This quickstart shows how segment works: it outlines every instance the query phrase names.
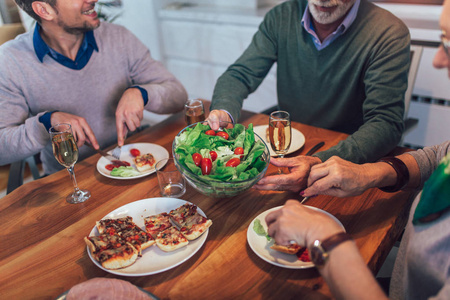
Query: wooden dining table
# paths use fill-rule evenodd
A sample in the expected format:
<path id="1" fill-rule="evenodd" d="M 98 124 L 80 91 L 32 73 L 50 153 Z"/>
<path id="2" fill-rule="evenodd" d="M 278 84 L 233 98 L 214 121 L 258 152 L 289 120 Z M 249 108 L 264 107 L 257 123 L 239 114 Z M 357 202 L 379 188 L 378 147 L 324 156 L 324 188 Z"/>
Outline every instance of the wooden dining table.
<path id="1" fill-rule="evenodd" d="M 145 276 L 122 276 L 109 273 L 96 266 L 90 258 L 83 238 L 90 233 L 96 222 L 115 209 L 142 199 L 161 197 L 156 174 L 130 180 L 121 180 L 105 177 L 95 168 L 101 156 L 97 154 L 76 163 L 75 171 L 79 186 L 90 191 L 92 195 L 86 202 L 79 204 L 69 204 L 64 199 L 73 189 L 68 173 L 64 170 L 37 180 L 27 183 L 0 199 L 0 218 L 3 228 L 0 234 L 0 299 L 54 299 L 75 285 L 96 277 L 124 279 L 162 299 L 333 299 L 328 286 L 315 268 L 291 269 L 270 264 L 255 254 L 247 242 L 247 229 L 254 218 L 266 210 L 283 205 L 287 199 L 302 199 L 298 194 L 289 192 L 248 190 L 236 196 L 228 198 L 213 198 L 200 193 L 188 185 L 185 194 L 179 198 L 195 204 L 213 221 L 206 240 L 198 252 L 178 266 L 162 272 Z M 360 196 L 343 198 L 320 195 L 309 199 L 307 204 L 321 209 L 335 216 L 353 238 L 370 270 L 376 274 L 405 226 L 413 192 L 386 193 L 376 189 L 370 189 Z M 125 143 L 152 143 L 160 145 L 172 153 L 172 144 L 175 136 L 187 125 L 181 112 L 128 138 Z M 292 127 L 300 131 L 305 137 L 304 146 L 288 156 L 302 155 L 319 142 L 324 140 L 325 144 L 319 151 L 330 148 L 346 138 L 346 134 L 292 122 Z M 268 116 L 244 111 L 238 123 L 260 125 L 268 124 Z M 266 174 L 274 174 L 278 170 L 271 164 Z M 408 149 L 396 148 L 393 154 L 404 153 Z M 210 102 L 205 102 L 207 109 Z"/>

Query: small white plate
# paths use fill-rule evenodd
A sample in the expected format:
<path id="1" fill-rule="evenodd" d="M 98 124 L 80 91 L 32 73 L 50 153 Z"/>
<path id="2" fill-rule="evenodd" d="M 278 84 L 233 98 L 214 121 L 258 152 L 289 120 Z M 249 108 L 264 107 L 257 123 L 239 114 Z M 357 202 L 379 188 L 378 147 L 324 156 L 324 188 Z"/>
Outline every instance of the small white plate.
<path id="1" fill-rule="evenodd" d="M 151 153 L 155 159 L 155 163 L 162 159 L 169 158 L 169 154 L 167 150 L 163 147 L 159 145 L 150 143 L 137 143 L 133 144 L 127 144 L 122 146 L 120 160 L 128 162 L 132 166 L 134 166 L 133 157 L 130 153 L 130 150 L 134 148 L 138 149 L 142 155 L 147 153 Z M 99 173 L 106 177 L 116 179 L 133 179 L 140 178 L 146 176 L 155 172 L 154 165 L 149 171 L 143 172 L 136 176 L 125 177 L 115 176 L 110 175 L 111 171 L 107 170 L 105 166 L 111 163 L 105 158 L 101 157 L 97 163 L 97 169 Z M 111 151 L 107 152 L 111 154 Z"/>
<path id="2" fill-rule="evenodd" d="M 136 262 L 132 265 L 122 269 L 112 270 L 107 269 L 101 266 L 98 261 L 93 258 L 88 246 L 87 251 L 90 258 L 96 266 L 110 273 L 125 276 L 143 276 L 155 274 L 169 270 L 183 263 L 193 256 L 203 245 L 209 233 L 209 229 L 198 238 L 192 241 L 186 246 L 171 252 L 164 252 L 154 245 L 142 251 L 142 257 L 139 257 Z M 113 218 L 114 219 L 129 216 L 133 217 L 133 222 L 140 227 L 145 230 L 144 217 L 170 211 L 180 206 L 190 202 L 174 198 L 160 197 L 162 198 L 150 198 L 136 201 L 125 205 L 113 211 L 101 219 Z M 98 236 L 99 233 L 95 225 L 88 236 Z M 207 217 L 199 207 L 197 210 L 201 215 Z"/>
<path id="3" fill-rule="evenodd" d="M 259 219 L 261 224 L 267 233 L 267 226 L 265 220 L 266 215 L 272 211 L 282 208 L 280 206 L 268 210 L 262 213 L 255 218 L 250 224 L 247 230 L 247 240 L 251 249 L 262 259 L 274 265 L 281 267 L 293 269 L 302 269 L 311 268 L 315 265 L 311 262 L 304 262 L 300 260 L 296 255 L 292 255 L 280 252 L 270 248 L 274 241 L 268 241 L 265 236 L 261 236 L 256 233 L 253 229 L 254 223 L 256 219 Z M 332 215 L 327 212 L 322 210 L 315 207 L 304 205 L 307 207 L 314 210 L 319 211 L 331 217 L 344 228 L 344 227 L 340 221 Z"/>
<path id="4" fill-rule="evenodd" d="M 290 147 L 287 153 L 288 154 L 292 153 L 296 151 L 302 147 L 305 143 L 305 138 L 303 134 L 298 130 L 294 128 L 292 128 L 292 132 L 291 143 Z M 273 150 L 270 144 L 270 140 L 267 139 L 267 136 L 266 131 L 268 127 L 268 125 L 259 125 L 261 126 L 256 126 L 253 128 L 254 132 L 260 136 L 267 145 L 269 149 L 271 157 L 272 156 L 278 156 Z"/>

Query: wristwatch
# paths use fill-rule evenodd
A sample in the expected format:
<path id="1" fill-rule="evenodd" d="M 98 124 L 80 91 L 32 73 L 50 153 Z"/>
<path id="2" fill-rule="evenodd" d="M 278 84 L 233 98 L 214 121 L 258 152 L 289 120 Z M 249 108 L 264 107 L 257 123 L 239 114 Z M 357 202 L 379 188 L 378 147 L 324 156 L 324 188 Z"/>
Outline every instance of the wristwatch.
<path id="1" fill-rule="evenodd" d="M 309 252 L 310 250 L 310 257 L 315 266 L 323 266 L 326 262 L 328 258 L 330 251 L 337 246 L 342 243 L 348 240 L 352 240 L 351 236 L 344 232 L 340 232 L 324 240 L 325 241 L 315 240 L 314 242 L 310 247 Z"/>

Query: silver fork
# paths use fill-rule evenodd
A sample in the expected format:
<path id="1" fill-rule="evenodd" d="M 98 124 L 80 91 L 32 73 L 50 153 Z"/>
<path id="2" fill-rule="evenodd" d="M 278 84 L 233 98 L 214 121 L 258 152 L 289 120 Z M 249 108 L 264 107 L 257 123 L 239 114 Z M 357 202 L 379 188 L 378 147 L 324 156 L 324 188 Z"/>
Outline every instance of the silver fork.
<path id="1" fill-rule="evenodd" d="M 112 154 L 113 158 L 114 157 L 118 160 L 120 160 L 121 150 L 121 146 L 117 146 L 117 147 L 113 149 Z"/>

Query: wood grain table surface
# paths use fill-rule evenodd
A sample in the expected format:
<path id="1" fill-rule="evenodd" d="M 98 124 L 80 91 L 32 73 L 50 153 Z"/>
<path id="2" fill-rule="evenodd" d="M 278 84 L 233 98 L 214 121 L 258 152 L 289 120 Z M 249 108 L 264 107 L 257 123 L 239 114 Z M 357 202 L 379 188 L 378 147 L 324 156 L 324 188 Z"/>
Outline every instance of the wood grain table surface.
<path id="1" fill-rule="evenodd" d="M 76 164 L 75 171 L 79 186 L 92 192 L 92 197 L 83 204 L 67 204 L 64 197 L 73 189 L 68 173 L 64 170 L 22 186 L 0 200 L 0 218 L 3 228 L 0 234 L 0 299 L 54 299 L 74 285 L 95 277 L 117 278 L 129 281 L 163 299 L 326 299 L 332 298 L 328 287 L 316 269 L 288 269 L 272 265 L 261 259 L 253 252 L 247 242 L 247 229 L 252 220 L 261 213 L 271 208 L 284 204 L 287 199 L 300 199 L 299 195 L 287 192 L 259 191 L 252 189 L 232 198 L 214 199 L 201 194 L 189 186 L 181 199 L 189 201 L 200 207 L 213 222 L 206 241 L 200 250 L 188 260 L 173 269 L 153 275 L 137 277 L 118 276 L 104 271 L 96 266 L 89 257 L 83 237 L 88 235 L 97 221 L 115 209 L 138 200 L 161 196 L 156 175 L 130 180 L 117 180 L 102 176 L 95 168 L 100 156 L 96 154 Z M 318 196 L 310 199 L 307 204 L 325 210 L 338 218 L 355 241 L 365 261 L 374 273 L 378 271 L 390 250 L 400 235 L 406 222 L 412 195 L 409 191 L 390 194 L 372 188 L 360 196 L 340 199 L 328 196 Z M 185 125 L 183 113 L 178 113 L 164 121 L 128 138 L 125 143 L 154 143 L 165 147 L 171 155 L 173 139 Z M 321 140 L 325 142 L 324 150 L 347 138 L 345 134 L 292 122 L 292 126 L 304 134 L 306 139 L 305 145 L 289 156 L 304 154 Z M 239 122 L 245 124 L 263 125 L 268 123 L 268 115 L 243 112 Z M 276 173 L 277 169 L 270 165 L 267 174 Z M 406 150 L 399 148 L 395 151 L 399 153 Z"/>

